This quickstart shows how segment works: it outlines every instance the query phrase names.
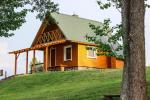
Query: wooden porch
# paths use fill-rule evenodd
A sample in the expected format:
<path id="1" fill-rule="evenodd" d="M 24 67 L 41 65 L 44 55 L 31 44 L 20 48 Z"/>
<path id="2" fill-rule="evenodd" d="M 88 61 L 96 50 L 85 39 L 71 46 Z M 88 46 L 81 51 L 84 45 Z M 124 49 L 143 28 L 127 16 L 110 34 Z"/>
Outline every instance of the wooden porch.
<path id="1" fill-rule="evenodd" d="M 72 70 L 77 69 L 77 66 L 74 66 L 70 67 L 66 65 L 61 65 L 57 66 L 59 65 L 51 66 L 49 64 L 49 48 L 50 48 L 55 45 L 59 44 L 68 43 L 75 43 L 89 45 L 93 46 L 93 44 L 88 44 L 81 42 L 68 40 L 62 39 L 60 40 L 53 41 L 48 43 L 38 44 L 30 48 L 27 48 L 11 52 L 8 53 L 10 54 L 14 54 L 15 58 L 14 69 L 14 75 L 17 75 L 18 61 L 19 56 L 21 53 L 25 53 L 26 55 L 26 61 L 25 66 L 26 72 L 24 73 L 28 74 L 29 64 L 29 52 L 32 52 L 33 54 L 33 65 L 31 69 L 32 69 L 31 72 L 31 73 L 36 72 L 35 67 L 36 69 L 36 62 L 35 64 L 36 55 L 36 51 L 43 51 L 43 56 L 44 54 L 43 61 L 43 71 L 47 72 L 48 71 L 59 71 Z"/>
<path id="2" fill-rule="evenodd" d="M 67 40 L 59 40 L 57 41 L 51 42 L 43 44 L 40 44 L 30 48 L 27 48 L 11 52 L 8 53 L 10 54 L 14 54 L 15 56 L 14 72 L 14 75 L 17 75 L 18 59 L 20 54 L 22 53 L 26 53 L 26 65 L 25 66 L 26 70 L 26 74 L 28 74 L 28 70 L 29 66 L 28 65 L 29 61 L 28 63 L 29 57 L 29 52 L 32 51 L 33 53 L 33 65 L 31 69 L 32 69 L 31 72 L 32 73 L 36 71 L 35 69 L 36 63 L 35 64 L 36 54 L 37 49 L 38 50 L 43 51 L 43 55 L 45 55 L 43 60 L 44 64 L 43 67 L 44 71 L 48 72 L 47 71 L 52 69 L 48 68 L 50 67 L 48 61 L 48 55 L 49 57 L 48 53 L 49 47 L 53 46 L 54 45 L 61 44 L 67 42 Z M 63 65 L 62 66 L 63 68 Z"/>

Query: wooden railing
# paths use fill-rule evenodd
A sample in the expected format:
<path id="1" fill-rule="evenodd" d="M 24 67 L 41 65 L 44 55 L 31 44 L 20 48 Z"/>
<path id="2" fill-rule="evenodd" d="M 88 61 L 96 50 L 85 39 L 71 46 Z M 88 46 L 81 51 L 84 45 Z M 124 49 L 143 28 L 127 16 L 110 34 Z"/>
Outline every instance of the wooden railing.
<path id="1" fill-rule="evenodd" d="M 35 65 L 31 64 L 31 72 L 29 73 L 36 72 L 40 72 L 44 71 L 44 63 L 36 63 L 35 66 L 35 68 L 32 67 Z"/>

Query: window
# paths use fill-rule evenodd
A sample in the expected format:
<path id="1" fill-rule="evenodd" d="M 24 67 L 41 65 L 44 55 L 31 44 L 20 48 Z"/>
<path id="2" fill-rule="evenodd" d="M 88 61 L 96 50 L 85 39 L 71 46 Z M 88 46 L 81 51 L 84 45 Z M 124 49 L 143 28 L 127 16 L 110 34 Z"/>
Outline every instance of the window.
<path id="1" fill-rule="evenodd" d="M 88 47 L 87 53 L 87 57 L 90 58 L 96 58 L 97 57 L 96 52 L 93 47 Z"/>
<path id="2" fill-rule="evenodd" d="M 69 46 L 65 46 L 64 49 L 64 61 L 72 60 L 72 46 L 70 44 Z"/>

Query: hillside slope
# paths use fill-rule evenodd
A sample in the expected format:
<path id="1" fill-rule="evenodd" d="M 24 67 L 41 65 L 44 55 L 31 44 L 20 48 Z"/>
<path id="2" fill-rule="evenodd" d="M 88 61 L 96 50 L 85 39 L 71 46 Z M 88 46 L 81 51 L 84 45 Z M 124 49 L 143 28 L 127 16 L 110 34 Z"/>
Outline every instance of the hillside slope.
<path id="1" fill-rule="evenodd" d="M 23 76 L 18 76 L 14 78 L 0 83 L 0 100 L 102 100 L 104 94 L 119 94 L 121 84 L 121 80 L 122 70 L 109 70 L 101 72 L 99 71 L 82 71 L 62 72 L 55 72 L 41 73 Z M 148 84 L 150 87 L 150 73 L 149 75 L 150 69 L 147 69 L 147 74 Z"/>

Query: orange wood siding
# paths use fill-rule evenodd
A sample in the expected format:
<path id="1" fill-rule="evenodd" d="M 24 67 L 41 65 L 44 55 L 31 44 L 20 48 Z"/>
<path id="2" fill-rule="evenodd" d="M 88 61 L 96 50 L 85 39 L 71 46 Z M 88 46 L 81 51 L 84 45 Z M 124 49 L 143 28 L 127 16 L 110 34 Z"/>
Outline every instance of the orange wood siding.
<path id="1" fill-rule="evenodd" d="M 116 68 L 123 68 L 124 66 L 124 61 L 122 60 L 116 59 Z"/>
<path id="2" fill-rule="evenodd" d="M 77 52 L 78 48 L 77 44 L 73 43 L 65 43 L 63 44 L 56 45 L 50 48 L 56 48 L 56 66 L 67 65 L 69 67 L 74 66 L 78 66 L 78 55 L 77 57 L 78 53 L 77 55 L 78 50 Z M 64 61 L 64 46 L 67 46 L 70 45 L 72 46 L 72 60 L 70 61 Z M 50 59 L 51 59 L 50 55 L 49 54 L 49 59 Z M 50 61 L 51 61 L 51 60 L 48 60 Z M 50 62 L 49 63 L 50 66 Z"/>
<path id="3" fill-rule="evenodd" d="M 87 55 L 86 45 L 84 45 L 78 44 L 78 58 L 79 56 L 78 61 L 78 66 L 85 67 L 83 66 L 87 67 L 91 67 L 102 68 L 123 68 L 124 64 L 125 63 L 121 60 L 116 59 L 115 57 L 111 57 L 112 58 L 108 59 L 110 57 L 103 56 L 97 56 L 97 58 L 88 58 Z M 109 67 L 110 65 L 111 63 L 111 67 Z"/>
<path id="4" fill-rule="evenodd" d="M 122 60 L 116 59 L 115 57 L 111 57 L 111 64 L 112 68 L 123 68 L 124 64 L 124 61 Z"/>
<path id="5" fill-rule="evenodd" d="M 102 56 L 97 56 L 97 58 L 90 58 L 87 56 L 87 52 L 86 45 L 74 43 L 67 42 L 69 43 L 67 43 L 56 45 L 55 45 L 49 48 L 49 68 L 51 65 L 50 48 L 55 48 L 56 50 L 56 66 L 62 66 L 71 67 L 76 66 L 83 67 L 87 67 L 102 68 L 122 68 L 124 66 L 124 62 L 121 60 L 116 59 L 115 57 L 111 57 L 111 59 L 107 59 L 110 57 Z M 72 47 L 72 60 L 70 61 L 64 61 L 64 48 L 65 46 L 69 46 L 70 44 Z M 111 63 L 111 67 L 109 67 L 110 65 Z"/>
<path id="6" fill-rule="evenodd" d="M 116 58 L 115 57 L 111 57 L 111 68 L 116 68 Z"/>
<path id="7" fill-rule="evenodd" d="M 86 45 L 84 45 L 78 44 L 78 58 L 79 56 L 78 61 L 78 66 L 85 67 L 83 66 L 87 67 L 91 67 L 102 68 L 107 68 L 107 63 L 108 65 L 107 58 L 106 56 L 97 56 L 97 58 L 88 58 L 87 56 L 87 52 Z"/>

